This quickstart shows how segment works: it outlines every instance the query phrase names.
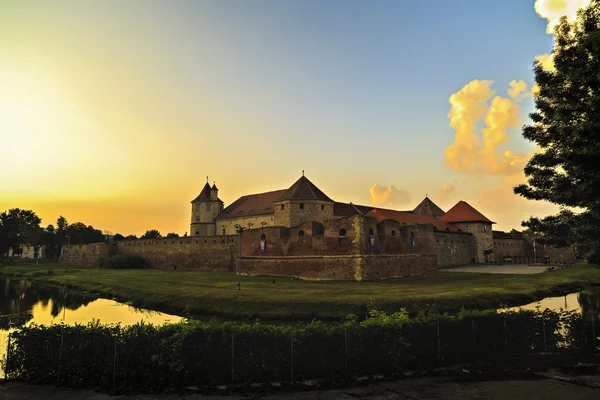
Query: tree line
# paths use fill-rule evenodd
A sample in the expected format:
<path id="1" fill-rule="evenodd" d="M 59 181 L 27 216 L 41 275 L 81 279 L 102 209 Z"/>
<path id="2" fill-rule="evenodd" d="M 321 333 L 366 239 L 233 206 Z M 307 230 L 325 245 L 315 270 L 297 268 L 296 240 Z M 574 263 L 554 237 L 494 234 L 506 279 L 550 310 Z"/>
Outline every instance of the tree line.
<path id="1" fill-rule="evenodd" d="M 124 236 L 119 233 L 112 235 L 95 228 L 91 225 L 87 225 L 81 222 L 77 222 L 70 224 L 64 216 L 59 216 L 55 224 L 50 224 L 45 227 L 41 225 L 41 218 L 32 210 L 14 208 L 0 213 L 0 263 L 6 259 L 12 250 L 13 256 L 22 254 L 23 246 L 32 246 L 34 251 L 34 259 L 40 258 L 42 247 L 45 251 L 45 257 L 51 260 L 58 259 L 61 247 L 68 244 L 84 244 L 125 240 L 134 240 L 139 238 L 135 235 Z M 162 234 L 158 230 L 154 229 L 146 231 L 139 239 L 146 239 L 163 238 Z M 175 233 L 169 233 L 164 237 L 169 238 L 180 237 Z"/>

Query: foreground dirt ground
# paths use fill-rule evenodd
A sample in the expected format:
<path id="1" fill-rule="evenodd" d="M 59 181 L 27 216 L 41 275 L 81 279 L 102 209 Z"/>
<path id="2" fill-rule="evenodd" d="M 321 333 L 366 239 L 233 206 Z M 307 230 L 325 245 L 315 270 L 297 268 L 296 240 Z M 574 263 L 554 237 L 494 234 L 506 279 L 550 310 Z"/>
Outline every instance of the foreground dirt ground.
<path id="1" fill-rule="evenodd" d="M 178 394 L 115 396 L 88 391 L 80 391 L 43 386 L 34 386 L 10 382 L 0 383 L 0 400 L 32 400 L 37 399 L 54 400 L 197 400 L 218 399 L 223 400 L 246 399 L 262 399 L 266 400 L 287 399 L 309 400 L 316 399 L 346 400 L 353 399 L 381 400 L 396 399 L 408 400 L 423 399 L 449 400 L 454 399 L 474 399 L 497 400 L 503 399 L 528 400 L 542 399 L 547 400 L 596 400 L 600 398 L 600 376 L 590 376 L 576 382 L 567 382 L 555 379 L 517 380 L 470 382 L 443 378 L 428 378 L 376 383 L 368 386 L 334 390 L 290 392 L 248 396 L 233 395 L 229 396 L 190 394 Z"/>

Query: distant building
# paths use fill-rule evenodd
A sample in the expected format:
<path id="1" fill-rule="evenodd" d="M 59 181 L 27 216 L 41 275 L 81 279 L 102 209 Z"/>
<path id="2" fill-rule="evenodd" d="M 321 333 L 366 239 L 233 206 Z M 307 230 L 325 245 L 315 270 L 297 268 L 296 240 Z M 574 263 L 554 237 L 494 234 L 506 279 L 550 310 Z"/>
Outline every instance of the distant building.
<path id="1" fill-rule="evenodd" d="M 465 201 L 460 201 L 446 212 L 426 196 L 413 210 L 403 211 L 334 201 L 303 175 L 288 188 L 264 193 L 244 195 L 225 208 L 219 197 L 216 184 L 209 185 L 208 180 L 199 194 L 191 203 L 190 237 L 116 241 L 109 244 L 73 245 L 63 246 L 60 262 L 81 265 L 97 265 L 102 258 L 114 254 L 136 254 L 142 256 L 155 268 L 237 271 L 238 266 L 244 274 L 290 276 L 308 279 L 369 280 L 432 273 L 440 267 L 477 263 L 534 263 L 532 246 L 527 240 L 501 232 L 492 230 L 493 222 Z M 542 254 L 538 253 L 538 261 L 544 261 Z M 560 257 L 570 257 L 561 252 Z"/>
<path id="2" fill-rule="evenodd" d="M 446 213 L 427 196 L 412 211 L 401 211 L 334 201 L 303 175 L 293 185 L 286 189 L 257 194 L 244 195 L 225 208 L 222 201 L 218 198 L 218 190 L 215 184 L 211 187 L 207 182 L 201 192 L 192 202 L 190 234 L 193 236 L 234 235 L 238 226 L 248 229 L 254 229 L 277 226 L 292 228 L 311 221 L 322 224 L 326 221 L 357 215 L 369 215 L 375 217 L 378 221 L 393 220 L 403 224 L 430 224 L 434 232 L 470 233 L 469 248 L 469 258 L 460 260 L 464 263 L 474 262 L 478 263 L 498 261 L 494 256 L 494 244 L 500 247 L 509 258 L 528 257 L 524 239 L 500 235 L 495 237 L 491 227 L 494 223 L 465 201 L 460 201 Z M 458 241 L 439 238 L 453 245 L 454 254 L 467 252 L 456 247 Z M 511 243 L 523 243 L 523 245 L 502 247 L 505 240 L 511 240 Z"/>

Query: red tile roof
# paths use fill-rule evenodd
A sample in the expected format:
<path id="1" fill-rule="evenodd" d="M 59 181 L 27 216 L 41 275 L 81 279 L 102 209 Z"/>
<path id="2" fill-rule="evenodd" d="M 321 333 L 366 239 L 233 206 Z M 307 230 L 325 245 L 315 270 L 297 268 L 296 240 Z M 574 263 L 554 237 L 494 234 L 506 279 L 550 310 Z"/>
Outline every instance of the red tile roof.
<path id="1" fill-rule="evenodd" d="M 447 230 L 453 232 L 457 232 L 461 230 L 449 223 L 441 221 L 438 219 L 425 215 L 415 214 L 409 211 L 399 211 L 386 209 L 374 208 L 369 212 L 379 220 L 388 219 L 395 220 L 400 223 L 411 224 L 431 224 L 438 230 Z"/>
<path id="2" fill-rule="evenodd" d="M 449 223 L 460 222 L 485 222 L 493 224 L 495 223 L 487 218 L 473 207 L 464 201 L 459 201 L 456 205 L 446 212 L 439 220 L 445 222 Z"/>
<path id="3" fill-rule="evenodd" d="M 217 217 L 217 219 L 242 217 L 258 215 L 271 214 L 274 212 L 273 207 L 273 202 L 284 193 L 286 189 L 258 194 L 246 195 L 241 197 L 223 210 Z"/>

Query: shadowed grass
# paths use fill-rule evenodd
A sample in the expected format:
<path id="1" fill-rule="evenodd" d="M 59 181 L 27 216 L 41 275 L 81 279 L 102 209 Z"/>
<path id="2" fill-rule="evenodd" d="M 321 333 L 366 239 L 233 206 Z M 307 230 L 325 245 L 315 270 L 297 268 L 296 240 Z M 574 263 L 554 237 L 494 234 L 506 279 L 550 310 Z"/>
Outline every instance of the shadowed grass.
<path id="1" fill-rule="evenodd" d="M 287 320 L 328 319 L 344 318 L 349 313 L 364 315 L 369 299 L 373 299 L 381 311 L 392 312 L 404 307 L 413 310 L 433 305 L 441 311 L 455 311 L 463 307 L 468 309 L 495 308 L 501 305 L 520 305 L 551 295 L 560 295 L 582 289 L 591 284 L 600 284 L 600 267 L 579 263 L 563 270 L 531 275 L 515 275 L 445 272 L 387 280 L 361 282 L 351 281 L 307 281 L 282 277 L 242 276 L 241 292 L 237 290 L 237 275 L 226 272 L 153 270 L 112 270 L 51 264 L 3 266 L 0 270 L 5 275 L 30 279 L 92 293 L 98 296 L 112 298 L 141 307 L 182 314 L 239 318 L 253 318 Z"/>

